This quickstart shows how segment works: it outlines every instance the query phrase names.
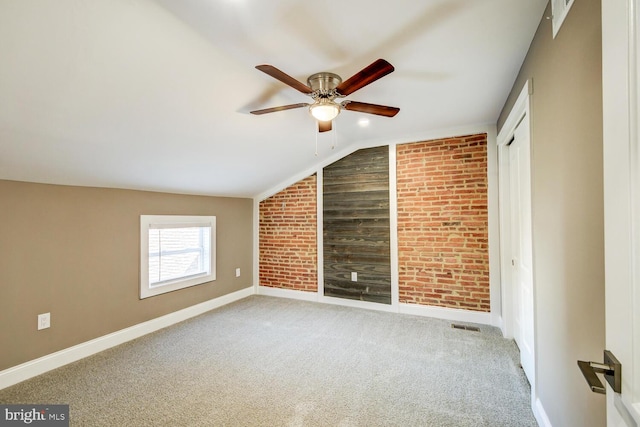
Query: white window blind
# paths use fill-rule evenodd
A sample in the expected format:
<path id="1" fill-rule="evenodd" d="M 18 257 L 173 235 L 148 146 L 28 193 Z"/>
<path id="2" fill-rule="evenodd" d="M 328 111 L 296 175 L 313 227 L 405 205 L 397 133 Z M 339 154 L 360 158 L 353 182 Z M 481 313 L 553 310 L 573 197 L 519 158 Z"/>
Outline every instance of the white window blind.
<path id="1" fill-rule="evenodd" d="M 150 227 L 149 232 L 149 282 L 151 286 L 157 286 L 178 279 L 197 275 L 210 273 L 210 237 L 211 227 L 198 226 L 194 227 L 158 228 Z"/>

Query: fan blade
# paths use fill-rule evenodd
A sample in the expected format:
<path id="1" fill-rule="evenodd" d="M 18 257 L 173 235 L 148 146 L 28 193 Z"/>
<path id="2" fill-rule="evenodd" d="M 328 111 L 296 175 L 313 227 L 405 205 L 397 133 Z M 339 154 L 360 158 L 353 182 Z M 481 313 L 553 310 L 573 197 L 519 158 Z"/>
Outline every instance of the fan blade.
<path id="1" fill-rule="evenodd" d="M 400 110 L 399 108 L 381 105 L 358 102 L 350 101 L 348 102 L 343 102 L 342 107 L 347 110 L 355 111 L 389 117 L 394 117 Z"/>
<path id="2" fill-rule="evenodd" d="M 255 66 L 256 70 L 257 69 L 280 81 L 305 94 L 309 94 L 314 91 L 308 86 L 299 81 L 283 72 L 275 67 L 267 64 Z"/>
<path id="3" fill-rule="evenodd" d="M 281 111 L 298 108 L 310 106 L 306 103 L 299 103 L 297 104 L 292 104 L 264 109 L 251 111 L 250 113 L 256 115 L 266 114 L 269 113 Z"/>
<path id="4" fill-rule="evenodd" d="M 332 122 L 330 121 L 318 121 L 318 128 L 319 132 L 324 132 L 333 130 L 332 129 Z"/>
<path id="5" fill-rule="evenodd" d="M 336 87 L 336 91 L 344 97 L 369 84 L 394 71 L 394 67 L 390 63 L 383 59 L 379 59 L 374 62 Z"/>

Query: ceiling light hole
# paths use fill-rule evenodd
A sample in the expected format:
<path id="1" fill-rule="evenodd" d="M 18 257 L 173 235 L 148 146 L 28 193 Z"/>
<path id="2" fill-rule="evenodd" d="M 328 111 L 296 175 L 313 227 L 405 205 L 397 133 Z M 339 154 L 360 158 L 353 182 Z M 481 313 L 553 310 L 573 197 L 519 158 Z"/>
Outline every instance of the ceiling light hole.
<path id="1" fill-rule="evenodd" d="M 369 126 L 370 122 L 371 121 L 367 118 L 363 118 L 365 117 L 361 118 L 357 122 L 359 126 L 364 128 Z"/>

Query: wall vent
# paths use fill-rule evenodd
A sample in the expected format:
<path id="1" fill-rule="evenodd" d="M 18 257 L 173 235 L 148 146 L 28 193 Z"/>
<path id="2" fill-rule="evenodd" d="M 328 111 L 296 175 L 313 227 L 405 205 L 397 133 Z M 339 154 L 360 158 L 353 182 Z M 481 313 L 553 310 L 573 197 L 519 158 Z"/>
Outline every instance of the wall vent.
<path id="1" fill-rule="evenodd" d="M 451 324 L 451 327 L 455 329 L 465 330 L 477 332 L 480 332 L 480 329 L 478 327 L 466 325 L 458 324 Z"/>

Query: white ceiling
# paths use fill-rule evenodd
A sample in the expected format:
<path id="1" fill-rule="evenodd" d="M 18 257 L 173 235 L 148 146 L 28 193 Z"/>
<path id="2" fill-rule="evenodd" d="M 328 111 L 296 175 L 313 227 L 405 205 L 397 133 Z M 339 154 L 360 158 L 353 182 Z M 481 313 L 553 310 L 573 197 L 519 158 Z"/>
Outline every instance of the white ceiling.
<path id="1" fill-rule="evenodd" d="M 432 132 L 484 124 L 495 124 L 546 6 L 547 0 L 313 0 L 55 0 L 0 0 L 0 179 L 215 195 L 255 196 L 343 152 L 367 144 L 417 140 Z M 346 98 L 402 108 L 394 119 L 343 111 L 334 123 L 334 131 L 319 135 L 317 157 L 315 123 L 305 108 L 258 116 L 248 114 L 249 110 L 310 101 L 306 96 L 253 68 L 267 62 L 305 83 L 310 74 L 327 70 L 347 78 L 380 57 L 394 64 L 396 71 Z M 363 116 L 371 120 L 368 128 L 359 127 L 358 122 Z M 329 148 L 335 139 L 337 150 Z"/>

